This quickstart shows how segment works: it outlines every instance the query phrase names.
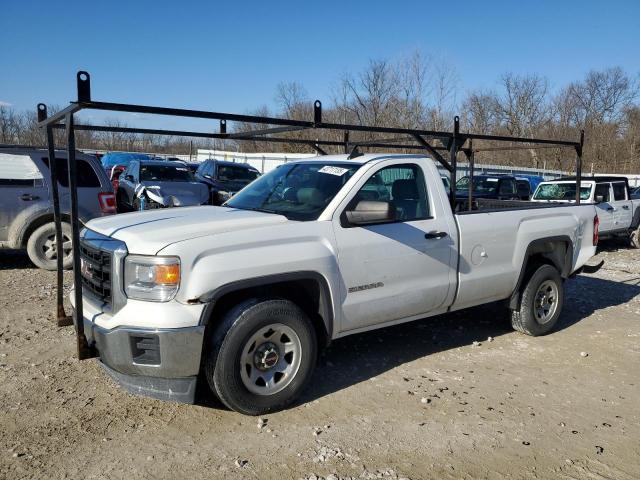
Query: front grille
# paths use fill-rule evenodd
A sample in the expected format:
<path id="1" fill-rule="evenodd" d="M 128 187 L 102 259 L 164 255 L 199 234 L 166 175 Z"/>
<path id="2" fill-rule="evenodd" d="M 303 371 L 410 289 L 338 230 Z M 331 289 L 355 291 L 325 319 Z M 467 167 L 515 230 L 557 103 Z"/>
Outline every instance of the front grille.
<path id="1" fill-rule="evenodd" d="M 93 247 L 82 241 L 80 243 L 80 250 L 82 281 L 83 289 L 88 291 L 100 300 L 104 302 L 111 303 L 112 299 L 111 278 L 111 253 Z"/>

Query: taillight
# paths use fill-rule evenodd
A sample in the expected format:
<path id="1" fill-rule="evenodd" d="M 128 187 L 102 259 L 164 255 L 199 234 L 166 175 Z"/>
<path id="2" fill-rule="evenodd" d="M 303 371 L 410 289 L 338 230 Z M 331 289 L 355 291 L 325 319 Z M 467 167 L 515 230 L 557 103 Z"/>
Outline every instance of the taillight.
<path id="1" fill-rule="evenodd" d="M 114 194 L 109 192 L 102 192 L 98 194 L 98 199 L 99 203 L 102 213 L 109 214 L 116 213 L 116 199 Z"/>
<path id="2" fill-rule="evenodd" d="M 599 219 L 597 215 L 594 217 L 593 230 L 593 246 L 597 246 L 599 239 Z"/>

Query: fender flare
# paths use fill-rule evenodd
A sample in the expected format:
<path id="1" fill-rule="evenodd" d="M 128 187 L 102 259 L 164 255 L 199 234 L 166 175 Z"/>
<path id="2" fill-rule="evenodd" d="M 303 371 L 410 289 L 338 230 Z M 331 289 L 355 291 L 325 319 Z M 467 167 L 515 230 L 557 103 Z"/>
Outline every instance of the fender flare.
<path id="1" fill-rule="evenodd" d="M 8 235 L 8 243 L 13 248 L 23 248 L 28 239 L 26 235 L 34 224 L 42 225 L 46 223 L 54 221 L 53 207 L 45 204 L 36 204 L 31 208 L 27 209 L 22 212 L 14 219 L 9 228 Z M 68 221 L 68 214 L 61 213 L 62 221 Z"/>
<path id="2" fill-rule="evenodd" d="M 535 254 L 545 252 L 539 249 L 550 243 L 562 243 L 566 244 L 566 250 L 562 261 L 551 259 L 563 279 L 568 278 L 571 273 L 571 269 L 573 262 L 573 244 L 570 237 L 566 235 L 561 235 L 537 239 L 530 242 L 526 249 L 518 280 L 508 302 L 509 308 L 516 310 L 520 307 L 521 294 L 520 290 L 526 274 L 530 258 Z"/>
<path id="3" fill-rule="evenodd" d="M 312 280 L 318 283 L 319 289 L 319 304 L 318 313 L 322 319 L 326 332 L 328 341 L 333 337 L 334 323 L 334 310 L 330 287 L 326 278 L 318 272 L 314 271 L 296 271 L 275 274 L 241 280 L 228 283 L 217 288 L 202 295 L 197 299 L 198 303 L 205 303 L 206 305 L 201 315 L 199 325 L 206 325 L 213 311 L 218 300 L 224 296 L 230 293 L 250 288 L 265 286 L 286 282 L 304 280 Z"/>

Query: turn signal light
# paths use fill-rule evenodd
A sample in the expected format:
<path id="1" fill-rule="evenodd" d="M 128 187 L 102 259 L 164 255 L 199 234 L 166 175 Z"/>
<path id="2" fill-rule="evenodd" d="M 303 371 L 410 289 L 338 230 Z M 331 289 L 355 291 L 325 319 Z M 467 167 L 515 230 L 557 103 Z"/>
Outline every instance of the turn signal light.
<path id="1" fill-rule="evenodd" d="M 158 284 L 169 285 L 178 284 L 180 280 L 180 264 L 170 264 L 166 265 L 155 265 L 155 282 Z"/>

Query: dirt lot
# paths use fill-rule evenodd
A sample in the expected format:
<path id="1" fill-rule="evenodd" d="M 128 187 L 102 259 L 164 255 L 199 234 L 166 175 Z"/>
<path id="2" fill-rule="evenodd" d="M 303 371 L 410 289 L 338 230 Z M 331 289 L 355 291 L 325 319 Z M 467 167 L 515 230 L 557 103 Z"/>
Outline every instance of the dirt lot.
<path id="1" fill-rule="evenodd" d="M 593 276 L 583 275 L 567 284 L 568 293 L 561 323 L 553 334 L 535 339 L 510 331 L 499 308 L 487 307 L 338 340 L 323 356 L 309 392 L 296 408 L 268 416 L 260 429 L 258 418 L 245 417 L 223 409 L 204 393 L 198 406 L 165 403 L 124 393 L 106 377 L 96 360 L 78 362 L 74 357 L 73 329 L 54 327 L 54 273 L 35 270 L 23 253 L 0 251 L 0 478 L 285 478 L 498 478 L 640 479 L 640 264 L 638 251 L 610 248 L 598 255 L 606 260 L 605 268 Z"/>

